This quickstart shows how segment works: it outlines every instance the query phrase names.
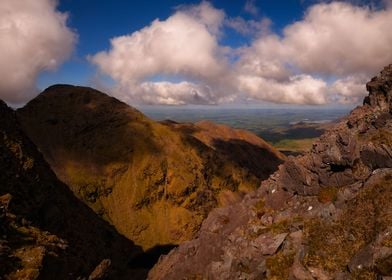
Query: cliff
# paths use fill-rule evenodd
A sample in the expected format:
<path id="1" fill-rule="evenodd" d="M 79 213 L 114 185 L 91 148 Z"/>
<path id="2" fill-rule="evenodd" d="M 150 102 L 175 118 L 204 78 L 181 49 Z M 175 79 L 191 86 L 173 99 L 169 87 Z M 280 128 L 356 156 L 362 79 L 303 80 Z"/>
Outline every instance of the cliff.
<path id="1" fill-rule="evenodd" d="M 161 259 L 149 274 L 149 279 L 389 279 L 392 275 L 392 117 L 392 64 L 367 84 L 369 95 L 365 98 L 363 106 L 357 108 L 335 126 L 327 131 L 313 146 L 311 151 L 303 156 L 289 159 L 268 179 L 262 182 L 258 190 L 246 195 L 242 201 L 227 207 L 213 210 L 203 224 L 195 239 L 184 243 Z"/>

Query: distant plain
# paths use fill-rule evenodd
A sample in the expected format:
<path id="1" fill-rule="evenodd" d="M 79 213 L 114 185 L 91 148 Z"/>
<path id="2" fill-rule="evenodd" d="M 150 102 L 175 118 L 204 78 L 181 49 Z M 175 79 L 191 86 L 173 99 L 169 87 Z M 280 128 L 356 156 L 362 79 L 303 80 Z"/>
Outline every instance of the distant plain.
<path id="1" fill-rule="evenodd" d="M 310 149 L 315 139 L 320 136 L 329 125 L 347 114 L 354 108 L 346 106 L 334 108 L 328 107 L 311 107 L 305 108 L 287 107 L 266 108 L 232 107 L 202 106 L 141 106 L 138 109 L 151 118 L 158 121 L 169 120 L 180 122 L 197 122 L 203 120 L 208 120 L 233 127 L 239 129 L 244 129 L 252 132 L 267 141 L 271 143 L 281 151 L 287 154 L 300 154 Z"/>

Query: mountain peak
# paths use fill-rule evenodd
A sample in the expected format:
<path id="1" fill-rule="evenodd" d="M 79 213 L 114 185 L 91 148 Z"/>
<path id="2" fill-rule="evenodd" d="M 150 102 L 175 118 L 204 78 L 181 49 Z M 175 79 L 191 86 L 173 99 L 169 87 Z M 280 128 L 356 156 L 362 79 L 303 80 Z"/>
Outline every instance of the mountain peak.
<path id="1" fill-rule="evenodd" d="M 75 195 L 101 216 L 115 226 L 118 231 L 145 249 L 151 249 L 157 246 L 177 244 L 192 237 L 210 210 L 238 198 L 259 186 L 260 181 L 276 170 L 284 157 L 271 146 L 254 135 L 236 132 L 228 127 L 214 133 L 214 140 L 207 136 L 212 134 L 212 129 L 194 125 L 166 124 L 155 122 L 123 102 L 91 88 L 63 85 L 56 85 L 47 89 L 17 112 L 19 120 L 28 135 L 41 151 L 59 178 L 69 186 Z M 234 153 L 241 154 L 243 157 L 233 157 Z"/>
<path id="2" fill-rule="evenodd" d="M 392 63 L 383 69 L 379 74 L 371 79 L 366 85 L 369 95 L 364 99 L 364 103 L 382 110 L 386 110 L 391 111 L 392 107 Z"/>
<path id="3" fill-rule="evenodd" d="M 128 264 L 131 259 L 143 252 L 140 247 L 136 246 L 117 232 L 112 226 L 105 222 L 95 213 L 75 197 L 66 185 L 59 181 L 36 147 L 24 133 L 16 117 L 15 112 L 0 100 L 0 183 L 0 279 L 52 279 L 55 272 L 57 279 L 75 279 L 80 278 L 87 279 L 88 276 L 100 262 L 107 258 L 111 258 L 111 267 L 107 269 L 109 274 L 115 279 L 126 276 L 130 277 L 136 273 L 145 273 L 143 268 L 129 269 Z"/>
<path id="4" fill-rule="evenodd" d="M 314 143 L 311 151 L 300 157 L 290 158 L 280 166 L 278 171 L 265 180 L 257 191 L 246 195 L 243 200 L 229 206 L 213 210 L 203 223 L 195 239 L 181 245 L 162 258 L 149 274 L 151 280 L 192 278 L 227 279 L 381 279 L 385 276 L 392 276 L 392 245 L 391 241 L 392 207 L 392 117 L 390 112 L 392 89 L 392 66 L 390 65 L 368 83 L 369 96 L 365 99 L 364 106 L 354 109 L 349 115 L 327 131 Z M 212 236 L 211 229 L 215 230 Z"/>

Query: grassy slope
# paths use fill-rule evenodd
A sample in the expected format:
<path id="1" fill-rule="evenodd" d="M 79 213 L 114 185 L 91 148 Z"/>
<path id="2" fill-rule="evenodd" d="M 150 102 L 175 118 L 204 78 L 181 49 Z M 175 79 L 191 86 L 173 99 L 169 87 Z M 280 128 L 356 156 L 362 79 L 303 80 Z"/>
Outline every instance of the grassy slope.
<path id="1" fill-rule="evenodd" d="M 7 275 L 6 279 L 36 279 L 39 274 L 39 279 L 52 279 L 55 272 L 58 279 L 81 278 L 86 278 L 102 260 L 107 258 L 111 260 L 111 276 L 116 279 L 128 278 L 133 276 L 137 279 L 142 279 L 145 271 L 137 268 L 130 270 L 129 263 L 134 257 L 142 252 L 141 248 L 137 246 L 118 233 L 111 225 L 101 219 L 90 209 L 76 198 L 68 188 L 58 180 L 37 149 L 22 131 L 15 117 L 15 113 L 0 100 L 0 165 L 0 278 Z"/>
<path id="2" fill-rule="evenodd" d="M 285 152 L 285 151 L 303 153 L 310 151 L 314 142 L 318 138 L 306 138 L 304 139 L 285 139 L 281 140 L 276 143 L 273 144 L 274 147 L 280 151 Z"/>
<path id="3" fill-rule="evenodd" d="M 224 156 L 188 133 L 177 131 L 168 126 L 151 121 L 139 112 L 120 101 L 88 88 L 65 86 L 55 86 L 47 90 L 17 113 L 26 131 L 40 149 L 61 180 L 67 183 L 75 194 L 95 211 L 115 226 L 118 231 L 146 249 L 159 245 L 174 244 L 190 239 L 197 231 L 202 221 L 211 209 L 224 203 L 228 197 L 236 198 L 241 193 L 254 189 L 259 186 L 260 178 L 234 160 Z M 275 169 L 282 159 L 276 158 Z M 277 156 L 275 151 L 269 160 Z M 261 161 L 260 156 L 254 155 Z M 270 146 L 266 148 L 273 150 Z"/>

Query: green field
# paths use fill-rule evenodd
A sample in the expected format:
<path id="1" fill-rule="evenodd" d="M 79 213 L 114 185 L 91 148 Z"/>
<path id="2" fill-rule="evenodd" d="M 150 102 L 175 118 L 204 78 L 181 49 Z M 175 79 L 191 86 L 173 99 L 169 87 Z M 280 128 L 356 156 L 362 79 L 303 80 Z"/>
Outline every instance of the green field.
<path id="1" fill-rule="evenodd" d="M 310 150 L 314 142 L 318 138 L 306 138 L 304 139 L 284 139 L 277 142 L 272 145 L 282 152 L 296 153 L 300 153 L 299 154 L 306 152 Z"/>

